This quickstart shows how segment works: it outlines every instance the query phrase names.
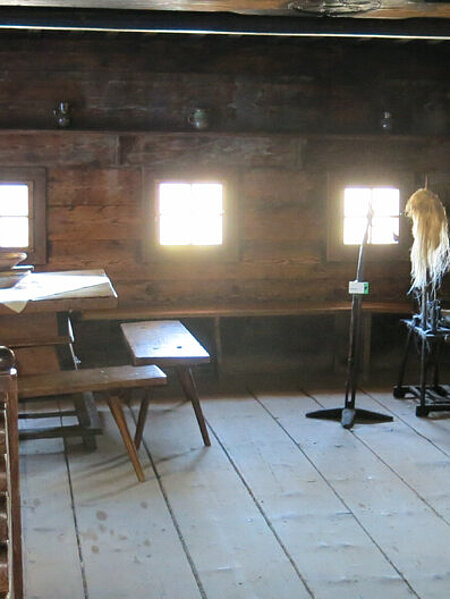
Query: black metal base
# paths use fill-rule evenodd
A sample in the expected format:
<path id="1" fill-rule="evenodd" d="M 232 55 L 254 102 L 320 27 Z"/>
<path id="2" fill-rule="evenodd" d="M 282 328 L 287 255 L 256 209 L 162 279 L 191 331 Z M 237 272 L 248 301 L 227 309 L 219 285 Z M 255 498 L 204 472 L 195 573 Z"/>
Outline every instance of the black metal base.
<path id="1" fill-rule="evenodd" d="M 394 420 L 392 416 L 358 408 L 343 408 L 325 409 L 312 412 L 306 414 L 306 417 L 313 418 L 340 421 L 343 428 L 350 429 L 355 422 L 363 423 L 390 422 Z"/>
<path id="2" fill-rule="evenodd" d="M 430 412 L 435 412 L 450 411 L 450 387 L 447 385 L 437 385 L 423 387 L 416 385 L 398 385 L 393 388 L 393 396 L 397 399 L 402 399 L 406 397 L 414 399 L 418 399 L 420 403 L 416 407 L 416 417 L 424 417 L 428 416 Z"/>

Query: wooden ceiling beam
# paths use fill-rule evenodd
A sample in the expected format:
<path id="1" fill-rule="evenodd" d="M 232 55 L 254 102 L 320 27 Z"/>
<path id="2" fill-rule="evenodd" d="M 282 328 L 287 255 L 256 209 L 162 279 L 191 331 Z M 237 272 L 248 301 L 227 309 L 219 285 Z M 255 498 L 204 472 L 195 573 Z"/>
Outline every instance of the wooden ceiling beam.
<path id="1" fill-rule="evenodd" d="M 46 9 L 51 8 L 124 10 L 150 11 L 211 12 L 226 12 L 245 15 L 257 15 L 269 17 L 278 16 L 303 17 L 302 13 L 289 8 L 290 0 L 144 0 L 4 0 L 0 0 L 0 7 L 22 7 Z M 444 19 L 450 18 L 450 2 L 443 1 L 429 2 L 425 0 L 411 2 L 411 0 L 381 0 L 381 9 L 353 15 L 349 18 L 399 19 L 418 18 L 426 19 L 431 18 Z"/>
<path id="2" fill-rule="evenodd" d="M 321 17 L 288 18 L 279 16 L 238 15 L 230 13 L 206 12 L 141 11 L 137 10 L 48 8 L 0 7 L 0 30 L 80 31 L 130 33 L 174 33 L 197 34 L 246 35 L 291 37 L 345 37 L 405 39 L 450 40 L 450 30 L 446 19 L 365 19 Z"/>

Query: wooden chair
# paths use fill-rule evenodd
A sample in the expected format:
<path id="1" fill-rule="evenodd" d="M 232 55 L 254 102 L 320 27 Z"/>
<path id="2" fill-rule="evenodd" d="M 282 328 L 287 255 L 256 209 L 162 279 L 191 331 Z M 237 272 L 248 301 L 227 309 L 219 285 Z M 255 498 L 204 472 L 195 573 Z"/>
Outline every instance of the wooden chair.
<path id="1" fill-rule="evenodd" d="M 191 401 L 205 446 L 210 446 L 210 439 L 201 407 L 192 368 L 194 366 L 210 362 L 210 355 L 183 324 L 179 321 L 147 321 L 121 324 L 121 329 L 130 351 L 135 365 L 154 364 L 162 368 L 173 367 L 177 373 L 179 381 L 187 399 Z M 135 438 L 135 444 L 138 448 L 141 442 L 149 403 L 149 395 L 143 399 L 139 413 Z"/>

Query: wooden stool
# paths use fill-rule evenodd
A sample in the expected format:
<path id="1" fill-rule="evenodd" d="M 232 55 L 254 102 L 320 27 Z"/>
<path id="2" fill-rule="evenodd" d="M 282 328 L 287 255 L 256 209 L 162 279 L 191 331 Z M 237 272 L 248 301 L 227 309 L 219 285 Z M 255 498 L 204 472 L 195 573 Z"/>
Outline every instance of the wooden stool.
<path id="1" fill-rule="evenodd" d="M 156 366 L 147 366 L 137 367 L 129 365 L 123 366 L 63 371 L 46 374 L 26 375 L 18 378 L 18 388 L 19 398 L 49 397 L 87 392 L 101 392 L 105 394 L 107 402 L 121 435 L 122 439 L 139 481 L 143 482 L 145 478 L 135 445 L 130 434 L 123 411 L 121 399 L 125 391 L 138 387 L 147 389 L 152 386 L 165 384 L 167 380 L 166 375 Z M 143 402 L 147 399 L 145 395 Z"/>
<path id="2" fill-rule="evenodd" d="M 192 371 L 193 366 L 210 362 L 210 357 L 208 353 L 180 321 L 142 321 L 144 322 L 125 323 L 121 324 L 122 331 L 132 355 L 134 365 L 154 364 L 162 368 L 167 367 L 174 367 L 186 398 L 191 401 L 205 446 L 210 446 L 210 440 L 200 403 L 196 386 Z M 142 402 L 138 418 L 135 439 L 135 444 L 138 448 L 141 441 L 148 408 L 149 399 L 147 396 Z"/>

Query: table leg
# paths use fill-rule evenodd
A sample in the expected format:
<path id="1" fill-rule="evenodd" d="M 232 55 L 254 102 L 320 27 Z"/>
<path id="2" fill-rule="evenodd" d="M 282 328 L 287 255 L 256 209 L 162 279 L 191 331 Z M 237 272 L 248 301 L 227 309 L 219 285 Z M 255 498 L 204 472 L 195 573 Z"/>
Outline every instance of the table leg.
<path id="1" fill-rule="evenodd" d="M 95 436 L 101 429 L 95 402 L 91 393 L 87 392 L 85 393 L 75 395 L 73 399 L 75 410 L 80 427 L 80 436 L 82 437 L 84 447 L 88 450 L 95 450 L 97 447 Z"/>

